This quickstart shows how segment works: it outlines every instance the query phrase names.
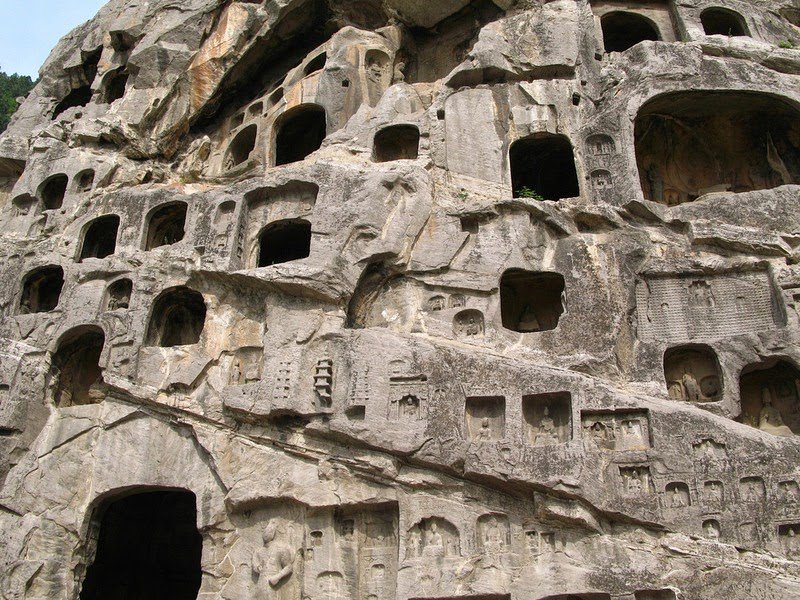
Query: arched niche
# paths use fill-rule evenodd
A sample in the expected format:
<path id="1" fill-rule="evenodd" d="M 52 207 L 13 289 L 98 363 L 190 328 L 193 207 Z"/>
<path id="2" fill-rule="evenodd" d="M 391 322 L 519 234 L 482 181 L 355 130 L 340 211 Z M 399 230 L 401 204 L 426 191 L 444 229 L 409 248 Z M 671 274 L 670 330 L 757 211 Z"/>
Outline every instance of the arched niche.
<path id="1" fill-rule="evenodd" d="M 258 132 L 258 128 L 256 124 L 252 124 L 239 131 L 231 142 L 228 148 L 225 161 L 225 167 L 229 169 L 233 168 L 247 161 L 255 148 Z"/>
<path id="2" fill-rule="evenodd" d="M 723 384 L 722 373 L 717 356 L 710 346 L 693 344 L 674 347 L 667 350 L 664 355 L 663 365 L 665 378 L 669 397 L 673 400 L 691 402 L 715 402 L 722 399 Z"/>
<path id="3" fill-rule="evenodd" d="M 309 61 L 306 65 L 303 70 L 305 76 L 307 76 L 317 72 L 323 70 L 326 64 L 327 60 L 327 53 L 323 52 Z"/>
<path id="4" fill-rule="evenodd" d="M 97 218 L 90 222 L 84 233 L 80 256 L 80 261 L 89 258 L 105 258 L 115 253 L 118 232 L 120 223 L 120 218 L 116 215 L 107 215 L 102 217 Z"/>
<path id="5" fill-rule="evenodd" d="M 94 511 L 93 520 L 97 546 L 93 562 L 87 570 L 80 593 L 80 600 L 106 600 L 110 598 L 168 598 L 178 600 L 189 600 L 197 597 L 202 578 L 201 562 L 203 540 L 197 528 L 197 504 L 195 494 L 187 490 L 134 489 L 125 495 L 104 501 Z"/>
<path id="6" fill-rule="evenodd" d="M 675 205 L 694 200 L 706 193 L 718 191 L 744 192 L 800 183 L 800 111 L 793 103 L 768 94 L 734 91 L 691 91 L 664 94 L 649 101 L 641 107 L 635 121 L 635 151 L 642 190 L 646 199 L 669 205 Z"/>
<path id="7" fill-rule="evenodd" d="M 394 125 L 382 129 L 374 137 L 373 158 L 374 162 L 385 162 L 404 159 L 416 159 L 418 154 L 420 135 L 419 129 L 414 125 Z"/>
<path id="8" fill-rule="evenodd" d="M 62 267 L 55 265 L 51 265 L 35 269 L 26 275 L 23 281 L 20 303 L 20 314 L 27 314 L 51 311 L 57 307 L 64 282 L 64 272 Z"/>
<path id="9" fill-rule="evenodd" d="M 409 530 L 407 536 L 406 559 L 420 558 L 451 557 L 461 556 L 460 536 L 457 528 L 449 520 L 439 517 L 430 517 L 421 520 Z"/>
<path id="10" fill-rule="evenodd" d="M 123 67 L 115 70 L 110 73 L 104 78 L 103 85 L 104 90 L 103 95 L 103 99 L 105 103 L 110 104 L 122 98 L 125 93 L 129 77 L 129 73 L 127 69 Z"/>
<path id="11" fill-rule="evenodd" d="M 150 317 L 145 343 L 149 346 L 171 347 L 175 346 L 190 345 L 198 343 L 205 324 L 206 312 L 206 307 L 202 294 L 185 286 L 180 286 L 164 291 L 154 302 Z"/>
<path id="12" fill-rule="evenodd" d="M 37 193 L 37 197 L 41 200 L 44 210 L 53 210 L 61 208 L 66 192 L 69 180 L 68 176 L 62 173 L 51 176 L 44 181 L 39 187 Z"/>
<path id="13" fill-rule="evenodd" d="M 148 220 L 144 249 L 149 250 L 162 246 L 175 244 L 183 239 L 185 234 L 185 224 L 188 207 L 186 202 L 179 201 L 161 205 L 152 211 Z"/>
<path id="14" fill-rule="evenodd" d="M 275 121 L 274 164 L 278 166 L 304 160 L 307 156 L 319 149 L 326 135 L 327 127 L 325 109 L 312 103 L 295 107 L 287 111 Z"/>
<path id="15" fill-rule="evenodd" d="M 108 287 L 106 293 L 106 303 L 105 301 L 106 310 L 129 309 L 133 287 L 132 280 L 127 278 L 122 278 L 111 283 Z"/>
<path id="16" fill-rule="evenodd" d="M 55 406 L 64 407 L 91 404 L 102 401 L 104 394 L 102 387 L 102 370 L 99 364 L 105 341 L 105 334 L 101 328 L 94 326 L 82 326 L 69 331 L 63 336 L 52 358 L 52 366 L 56 383 L 54 397 Z"/>
<path id="17" fill-rule="evenodd" d="M 503 273 L 500 283 L 501 311 L 503 328 L 522 333 L 540 332 L 555 329 L 564 311 L 563 296 L 565 289 L 564 277 L 558 273 L 546 272 L 533 272 L 520 269 L 510 269 Z"/>
<path id="18" fill-rule="evenodd" d="M 744 18 L 739 13 L 725 8 L 717 7 L 714 7 L 703 10 L 700 16 L 702 26 L 706 35 L 747 36 L 749 35 Z"/>
<path id="19" fill-rule="evenodd" d="M 308 221 L 300 219 L 286 219 L 268 224 L 259 235 L 259 250 L 257 266 L 262 267 L 298 260 L 309 256 L 311 243 L 311 225 Z"/>
<path id="20" fill-rule="evenodd" d="M 622 52 L 643 41 L 656 41 L 661 39 L 656 25 L 649 19 L 636 13 L 624 11 L 615 11 L 605 14 L 601 19 L 601 26 L 603 37 L 603 44 L 606 52 Z"/>
<path id="21" fill-rule="evenodd" d="M 76 193 L 85 193 L 91 191 L 94 184 L 95 177 L 95 173 L 94 169 L 85 169 L 76 174 L 73 179 Z"/>
<path id="22" fill-rule="evenodd" d="M 550 200 L 558 200 L 562 198 L 577 197 L 580 193 L 572 145 L 567 137 L 563 135 L 544 133 L 531 136 L 517 140 L 511 145 L 509 153 L 512 187 L 515 197 Z"/>
<path id="23" fill-rule="evenodd" d="M 782 359 L 775 358 L 749 365 L 743 369 L 739 381 L 741 409 L 740 421 L 774 435 L 789 437 L 800 433 L 800 371 L 794 364 Z"/>

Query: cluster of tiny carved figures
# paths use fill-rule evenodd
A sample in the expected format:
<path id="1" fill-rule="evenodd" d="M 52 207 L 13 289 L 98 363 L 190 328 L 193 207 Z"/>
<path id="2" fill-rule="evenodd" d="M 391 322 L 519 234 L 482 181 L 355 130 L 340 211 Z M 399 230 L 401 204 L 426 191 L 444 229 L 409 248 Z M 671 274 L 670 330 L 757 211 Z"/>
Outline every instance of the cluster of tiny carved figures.
<path id="1" fill-rule="evenodd" d="M 652 600 L 800 597 L 800 367 L 800 87 L 800 9 L 781 0 L 674 2 L 483 0 L 199 0 L 177 8 L 171 0 L 111 1 L 97 17 L 62 40 L 0 140 L 0 535 L 0 598 L 259 598 L 274 600 Z"/>

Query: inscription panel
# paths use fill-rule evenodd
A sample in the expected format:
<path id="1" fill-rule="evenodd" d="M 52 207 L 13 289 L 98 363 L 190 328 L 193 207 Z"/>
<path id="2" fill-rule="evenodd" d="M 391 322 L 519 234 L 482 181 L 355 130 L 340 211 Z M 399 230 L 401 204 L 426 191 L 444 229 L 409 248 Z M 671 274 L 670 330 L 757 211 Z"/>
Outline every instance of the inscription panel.
<path id="1" fill-rule="evenodd" d="M 697 275 L 673 277 L 651 277 L 637 283 L 637 309 L 639 337 L 646 340 L 686 341 L 696 339 L 709 339 L 773 329 L 782 325 L 777 303 L 770 278 L 767 272 L 753 272 L 735 275 Z"/>

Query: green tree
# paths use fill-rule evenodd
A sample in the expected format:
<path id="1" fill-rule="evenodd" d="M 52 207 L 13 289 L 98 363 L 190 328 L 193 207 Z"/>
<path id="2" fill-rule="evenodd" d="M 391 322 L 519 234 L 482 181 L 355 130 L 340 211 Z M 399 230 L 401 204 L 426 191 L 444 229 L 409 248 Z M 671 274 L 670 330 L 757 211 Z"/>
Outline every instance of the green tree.
<path id="1" fill-rule="evenodd" d="M 29 76 L 23 76 L 16 74 L 9 75 L 0 70 L 0 134 L 5 130 L 12 116 L 18 107 L 16 100 L 17 97 L 24 96 L 34 87 L 35 83 Z"/>

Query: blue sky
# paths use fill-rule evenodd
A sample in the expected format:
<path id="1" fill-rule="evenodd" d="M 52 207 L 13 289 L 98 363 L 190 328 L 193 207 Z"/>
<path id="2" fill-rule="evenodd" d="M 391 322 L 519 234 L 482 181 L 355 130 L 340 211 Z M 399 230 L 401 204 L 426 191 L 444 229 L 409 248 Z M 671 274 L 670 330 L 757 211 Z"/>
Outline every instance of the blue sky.
<path id="1" fill-rule="evenodd" d="M 40 67 L 60 38 L 76 26 L 93 17 L 108 0 L 0 0 L 0 70 L 10 74 L 14 72 L 36 78 Z"/>

